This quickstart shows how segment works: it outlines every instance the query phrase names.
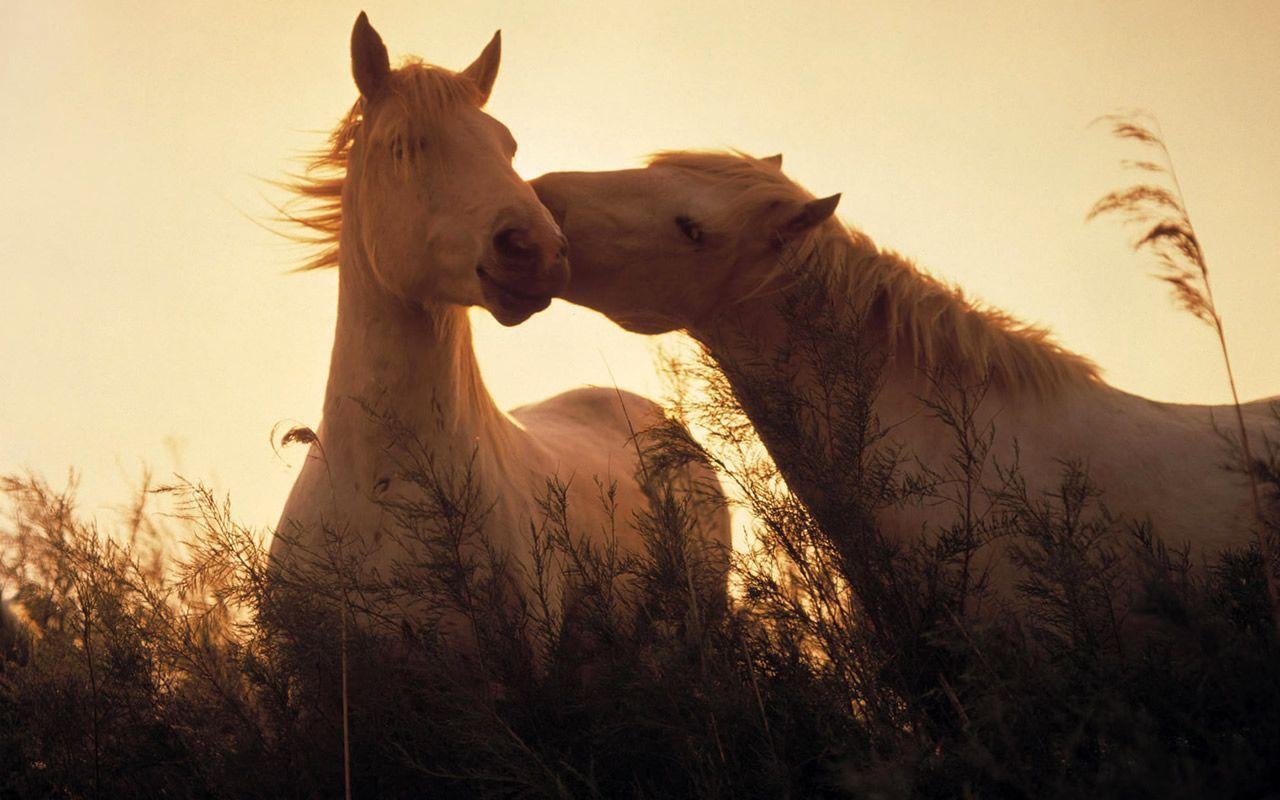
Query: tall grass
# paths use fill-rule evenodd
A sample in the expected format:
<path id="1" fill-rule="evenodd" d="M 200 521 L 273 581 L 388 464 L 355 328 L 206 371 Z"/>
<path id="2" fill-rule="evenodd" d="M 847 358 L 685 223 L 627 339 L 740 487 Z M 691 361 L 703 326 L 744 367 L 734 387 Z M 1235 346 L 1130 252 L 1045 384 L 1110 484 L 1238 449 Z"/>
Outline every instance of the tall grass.
<path id="1" fill-rule="evenodd" d="M 1103 195 L 1088 212 L 1087 219 L 1113 215 L 1142 231 L 1133 244 L 1134 250 L 1145 253 L 1156 261 L 1156 277 L 1170 287 L 1177 306 L 1213 329 L 1218 341 L 1236 415 L 1241 467 L 1249 482 L 1256 525 L 1254 529 L 1266 570 L 1268 596 L 1274 626 L 1280 633 L 1280 594 L 1276 588 L 1274 544 L 1267 539 L 1268 523 L 1260 497 L 1258 473 L 1264 466 L 1254 458 L 1240 402 L 1222 318 L 1215 303 L 1206 256 L 1187 209 L 1186 201 L 1157 118 L 1143 111 L 1103 116 L 1094 122 L 1106 123 L 1114 137 L 1133 143 L 1144 150 L 1144 158 L 1123 160 L 1123 167 L 1140 175 L 1140 183 Z"/>
<path id="2" fill-rule="evenodd" d="M 1156 530 L 1106 514 L 1103 491 L 1079 464 L 1067 464 L 1055 493 L 1035 494 L 1010 467 L 984 502 L 975 502 L 994 429 L 973 413 L 983 390 L 938 376 L 935 413 L 951 427 L 958 458 L 947 475 L 922 475 L 888 445 L 872 414 L 859 415 L 814 462 L 849 499 L 839 526 L 823 525 L 789 493 L 749 427 L 722 371 L 705 363 L 683 366 L 681 382 L 705 382 L 705 402 L 690 390 L 675 411 L 713 433 L 706 453 L 675 423 L 644 436 L 653 509 L 634 520 L 646 537 L 642 553 L 589 543 L 569 525 L 563 484 L 552 479 L 544 496 L 545 523 L 527 532 L 533 556 L 525 582 L 511 580 L 516 565 L 484 536 L 485 491 L 469 474 L 442 474 L 421 442 L 400 437 L 401 475 L 420 491 L 386 506 L 405 556 L 396 569 L 373 580 L 361 567 L 366 554 L 332 531 L 325 546 L 295 567 L 269 564 L 262 535 L 236 525 L 227 503 L 196 484 L 149 489 L 121 531 L 100 529 L 77 514 L 74 495 L 27 475 L 5 481 L 6 578 L 40 633 L 20 657 L 14 649 L 0 667 L 0 797 L 309 797 L 340 794 L 347 779 L 354 797 L 1014 797 L 1263 796 L 1280 786 L 1280 684 L 1260 550 L 1231 551 L 1203 569 L 1161 543 Z M 669 479 L 690 458 L 713 458 L 759 521 L 728 575 L 735 595 L 726 603 L 723 560 L 691 535 L 697 494 Z M 955 522 L 914 546 L 890 545 L 874 525 L 876 505 L 925 498 L 954 505 Z M 1003 541 L 1019 580 L 1011 615 L 989 614 L 983 576 L 969 557 L 980 542 Z M 873 358 L 862 373 L 839 370 L 824 384 L 846 402 L 870 402 L 878 384 Z M 769 423 L 784 433 L 808 402 L 794 397 Z M 1264 485 L 1279 490 L 1280 463 L 1270 451 Z M 167 497 L 177 516 L 161 516 L 149 505 Z"/>

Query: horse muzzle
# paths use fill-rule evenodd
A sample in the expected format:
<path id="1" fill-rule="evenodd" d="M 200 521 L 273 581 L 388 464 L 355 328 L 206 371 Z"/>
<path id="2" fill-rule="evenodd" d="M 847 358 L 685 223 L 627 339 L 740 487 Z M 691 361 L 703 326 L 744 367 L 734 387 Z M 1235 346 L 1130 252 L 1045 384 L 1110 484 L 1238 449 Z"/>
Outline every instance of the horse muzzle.
<path id="1" fill-rule="evenodd" d="M 539 269 L 532 275 L 525 271 L 514 272 L 499 265 L 482 265 L 476 270 L 480 283 L 484 305 L 503 326 L 514 326 L 548 307 L 553 296 L 561 293 L 567 285 L 569 276 L 567 260 L 561 257 L 552 265 Z"/>
<path id="2" fill-rule="evenodd" d="M 477 269 L 486 306 L 503 325 L 515 325 L 548 306 L 551 298 L 562 293 L 568 285 L 567 241 L 545 210 L 537 206 L 537 214 L 526 210 L 512 210 L 501 216 L 491 240 L 488 257 Z"/>

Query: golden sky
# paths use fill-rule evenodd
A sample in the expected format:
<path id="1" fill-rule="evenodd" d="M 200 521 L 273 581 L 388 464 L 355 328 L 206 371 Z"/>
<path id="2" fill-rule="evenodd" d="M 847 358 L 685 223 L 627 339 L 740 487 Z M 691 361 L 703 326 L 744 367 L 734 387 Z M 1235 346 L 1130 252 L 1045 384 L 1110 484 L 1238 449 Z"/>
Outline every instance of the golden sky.
<path id="1" fill-rule="evenodd" d="M 1176 310 L 1114 223 L 1082 221 L 1093 199 L 1125 181 L 1114 164 L 1132 153 L 1087 123 L 1116 108 L 1145 107 L 1160 118 L 1210 264 L 1244 397 L 1280 394 L 1280 199 L 1280 3 L 978 3 L 853 2 L 433 3 L 418 0 L 364 5 L 392 51 L 460 69 L 502 28 L 503 64 L 490 108 L 520 139 L 517 167 L 528 178 L 552 169 L 617 169 L 657 149 L 729 146 L 762 155 L 782 151 L 788 173 L 819 195 L 844 192 L 839 215 L 970 294 L 1056 331 L 1064 344 L 1097 360 L 1113 384 L 1161 400 L 1220 403 L 1228 397 L 1215 341 L 1207 329 Z M 263 179 L 281 177 L 298 153 L 315 146 L 354 99 L 346 46 L 358 5 L 337 2 L 83 3 L 8 3 L 0 13 L 0 92 L 5 108 L 0 145 L 0 472 L 31 467 L 56 478 L 77 467 L 90 506 L 119 502 L 145 462 L 164 478 L 176 470 L 230 492 L 239 517 L 257 526 L 274 523 L 303 453 L 274 454 L 268 439 L 274 424 L 317 423 L 336 308 L 334 274 L 286 275 L 300 253 L 254 223 L 272 215 Z M 649 340 L 621 332 L 593 313 L 560 303 L 521 326 L 507 330 L 475 312 L 477 348 L 492 392 L 506 408 L 589 382 L 658 394 Z"/>

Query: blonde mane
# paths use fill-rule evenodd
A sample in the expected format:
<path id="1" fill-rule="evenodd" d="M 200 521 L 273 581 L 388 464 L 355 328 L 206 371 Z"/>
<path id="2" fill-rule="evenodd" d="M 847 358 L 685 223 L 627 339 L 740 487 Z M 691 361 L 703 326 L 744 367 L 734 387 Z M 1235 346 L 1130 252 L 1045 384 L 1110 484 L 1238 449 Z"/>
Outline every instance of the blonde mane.
<path id="1" fill-rule="evenodd" d="M 969 301 L 958 287 L 932 277 L 896 252 L 880 250 L 865 234 L 837 222 L 821 229 L 799 246 L 797 261 L 824 281 L 830 296 L 850 298 L 844 306 L 884 332 L 893 356 L 926 372 L 943 368 L 966 383 L 989 381 L 994 388 L 1047 396 L 1067 386 L 1096 384 L 1101 379 L 1095 363 L 1056 344 L 1049 330 L 1023 322 L 1005 312 Z"/>
<path id="2" fill-rule="evenodd" d="M 896 253 L 879 249 L 867 235 L 832 218 L 789 248 L 748 297 L 779 291 L 805 277 L 818 279 L 828 297 L 839 300 L 842 312 L 858 316 L 883 331 L 893 357 L 926 371 L 947 367 L 963 381 L 989 381 L 998 388 L 1046 395 L 1067 386 L 1093 384 L 1101 380 L 1095 363 L 1058 345 L 1047 330 L 1021 322 L 1007 313 L 968 301 L 959 288 L 936 279 Z M 812 195 L 784 176 L 775 163 L 734 152 L 682 151 L 658 153 L 649 163 L 713 176 L 726 185 L 734 198 L 719 212 L 717 223 L 735 233 L 744 233 L 757 224 L 762 212 L 775 203 L 813 200 Z"/>
<path id="3" fill-rule="evenodd" d="M 275 184 L 295 195 L 291 203 L 279 209 L 280 220 L 300 228 L 300 232 L 287 234 L 288 238 L 312 248 L 314 252 L 297 270 L 304 271 L 338 266 L 340 261 L 339 245 L 342 223 L 342 198 L 352 151 L 358 135 L 366 125 L 365 99 L 357 100 L 328 138 L 328 145 L 309 155 L 303 174 Z M 391 75 L 387 96 L 381 98 L 365 140 L 389 144 L 398 141 L 412 141 L 425 134 L 444 115 L 461 103 L 481 106 L 481 93 L 472 79 L 409 57 Z"/>

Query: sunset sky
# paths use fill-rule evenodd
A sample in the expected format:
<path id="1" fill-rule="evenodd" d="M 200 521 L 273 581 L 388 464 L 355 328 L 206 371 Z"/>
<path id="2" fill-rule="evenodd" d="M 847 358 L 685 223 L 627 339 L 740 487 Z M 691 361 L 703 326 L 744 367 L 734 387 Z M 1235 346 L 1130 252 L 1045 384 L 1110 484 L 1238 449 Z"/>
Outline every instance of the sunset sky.
<path id="1" fill-rule="evenodd" d="M 1128 245 L 1132 233 L 1107 221 L 1083 222 L 1094 199 L 1129 180 L 1115 165 L 1136 153 L 1087 123 L 1118 108 L 1144 107 L 1158 114 L 1209 261 L 1244 397 L 1280 394 L 1280 3 L 1005 3 L 818 2 L 438 3 L 416 1 L 364 5 L 391 52 L 461 69 L 501 27 L 504 59 L 489 109 L 518 137 L 520 174 L 630 166 L 655 149 L 732 146 L 759 155 L 784 152 L 786 172 L 820 196 L 843 191 L 840 216 L 976 297 L 1052 329 L 1066 346 L 1096 359 L 1111 382 L 1128 391 L 1177 402 L 1224 402 L 1228 397 L 1216 341 L 1204 326 L 1179 312 Z M 298 167 L 297 155 L 318 145 L 355 98 L 347 39 L 360 5 L 334 2 L 7 3 L 0 13 L 0 90 L 7 120 L 0 128 L 0 473 L 32 468 L 60 482 L 70 467 L 82 471 L 85 498 L 94 509 L 121 502 L 146 463 L 164 480 L 176 471 L 230 493 L 238 517 L 254 526 L 274 524 L 303 452 L 272 452 L 273 426 L 317 423 L 335 320 L 335 274 L 287 274 L 303 253 L 266 229 L 280 194 L 264 183 Z M 507 408 L 590 382 L 659 394 L 650 339 L 623 333 L 596 314 L 559 302 L 521 326 L 504 330 L 483 311 L 473 312 L 480 361 L 498 403 Z"/>

